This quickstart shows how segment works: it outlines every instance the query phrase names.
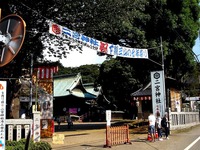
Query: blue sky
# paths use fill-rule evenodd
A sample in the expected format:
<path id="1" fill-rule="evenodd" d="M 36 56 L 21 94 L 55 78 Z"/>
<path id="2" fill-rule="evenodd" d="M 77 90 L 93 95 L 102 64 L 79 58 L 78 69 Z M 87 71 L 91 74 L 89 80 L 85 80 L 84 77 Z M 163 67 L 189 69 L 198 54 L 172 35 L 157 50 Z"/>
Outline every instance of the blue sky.
<path id="1" fill-rule="evenodd" d="M 198 58 L 200 61 L 200 37 L 198 37 L 195 42 L 195 46 L 193 48 L 194 53 L 197 55 L 199 55 Z"/>

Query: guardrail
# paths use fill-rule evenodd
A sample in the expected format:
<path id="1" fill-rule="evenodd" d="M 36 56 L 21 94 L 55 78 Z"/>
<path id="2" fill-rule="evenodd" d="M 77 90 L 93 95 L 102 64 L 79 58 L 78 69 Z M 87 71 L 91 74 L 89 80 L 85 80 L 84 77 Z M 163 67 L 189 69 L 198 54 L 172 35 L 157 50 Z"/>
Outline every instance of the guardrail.
<path id="1" fill-rule="evenodd" d="M 185 128 L 195 125 L 200 124 L 200 121 L 199 112 L 169 112 L 170 128 L 170 130 L 182 129 Z"/>
<path id="2" fill-rule="evenodd" d="M 7 133 L 8 137 L 7 135 L 7 140 L 13 141 L 14 140 L 18 141 L 22 138 L 26 138 L 30 129 L 32 129 L 33 120 L 31 119 L 6 119 L 6 127 L 8 131 Z"/>

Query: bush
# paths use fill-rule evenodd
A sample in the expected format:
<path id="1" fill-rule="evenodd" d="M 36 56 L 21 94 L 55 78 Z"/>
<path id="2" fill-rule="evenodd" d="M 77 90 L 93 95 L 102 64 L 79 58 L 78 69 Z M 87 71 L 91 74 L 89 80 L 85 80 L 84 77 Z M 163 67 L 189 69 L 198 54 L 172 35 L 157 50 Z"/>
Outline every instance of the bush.
<path id="1" fill-rule="evenodd" d="M 18 142 L 16 141 L 6 141 L 6 146 L 14 146 L 18 145 Z"/>
<path id="2" fill-rule="evenodd" d="M 24 150 L 24 148 L 25 146 L 20 144 L 19 145 L 11 146 L 7 146 L 6 144 L 6 150 Z"/>
<path id="3" fill-rule="evenodd" d="M 52 149 L 50 144 L 47 142 L 36 142 L 38 143 L 34 143 L 34 144 L 30 146 L 30 150 L 51 150 Z"/>
<path id="4" fill-rule="evenodd" d="M 22 139 L 18 141 L 6 141 L 6 150 L 24 150 L 26 141 L 26 139 Z M 52 149 L 50 144 L 47 142 L 38 142 L 34 143 L 33 140 L 30 140 L 29 145 L 29 150 L 50 150 Z"/>

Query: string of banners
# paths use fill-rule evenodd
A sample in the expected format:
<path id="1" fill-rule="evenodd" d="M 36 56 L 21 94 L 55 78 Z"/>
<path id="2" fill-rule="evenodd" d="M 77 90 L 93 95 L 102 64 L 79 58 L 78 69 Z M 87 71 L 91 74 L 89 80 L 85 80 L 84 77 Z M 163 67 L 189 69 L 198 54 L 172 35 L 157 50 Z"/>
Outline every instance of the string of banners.
<path id="1" fill-rule="evenodd" d="M 37 68 L 34 68 L 35 71 L 37 71 L 37 78 L 40 79 L 52 79 L 53 78 L 53 74 L 58 72 L 58 66 L 52 67 L 41 66 Z"/>
<path id="2" fill-rule="evenodd" d="M 82 44 L 85 46 L 98 51 L 99 52 L 104 53 L 108 55 L 112 55 L 120 57 L 133 58 L 137 58 L 148 59 L 148 50 L 146 49 L 142 49 L 125 47 L 118 45 L 111 44 L 97 40 L 93 38 L 92 38 L 71 30 L 66 27 L 62 27 L 62 26 L 52 22 L 50 22 L 49 25 L 49 33 L 54 35 L 62 37 L 66 37 L 69 40 L 77 43 Z"/>

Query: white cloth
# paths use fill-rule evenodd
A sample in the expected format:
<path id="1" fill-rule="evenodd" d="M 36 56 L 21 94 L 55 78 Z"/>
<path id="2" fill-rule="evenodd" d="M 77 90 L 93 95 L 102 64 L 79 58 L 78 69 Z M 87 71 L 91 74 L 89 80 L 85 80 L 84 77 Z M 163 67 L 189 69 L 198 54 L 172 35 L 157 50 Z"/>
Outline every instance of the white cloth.
<path id="1" fill-rule="evenodd" d="M 161 117 L 158 117 L 156 120 L 156 122 L 158 126 L 158 128 L 161 128 L 161 119 L 162 121 Z"/>
<path id="2" fill-rule="evenodd" d="M 151 125 L 155 126 L 156 119 L 154 115 L 152 114 L 151 113 L 148 117 L 149 122 L 149 126 L 153 126 Z"/>
<path id="3" fill-rule="evenodd" d="M 26 114 L 24 112 L 21 116 L 21 119 L 26 119 Z"/>

